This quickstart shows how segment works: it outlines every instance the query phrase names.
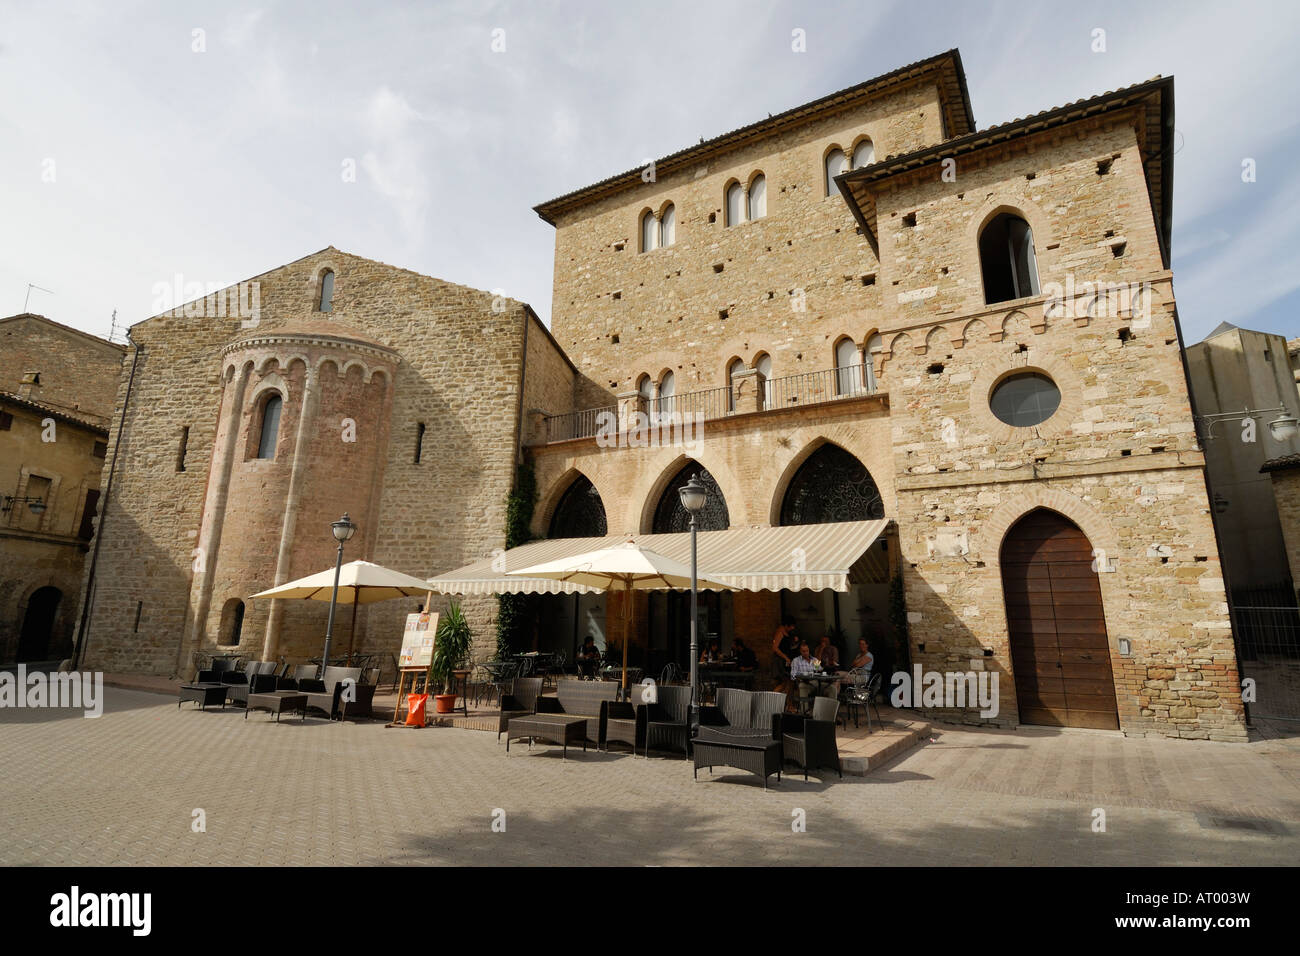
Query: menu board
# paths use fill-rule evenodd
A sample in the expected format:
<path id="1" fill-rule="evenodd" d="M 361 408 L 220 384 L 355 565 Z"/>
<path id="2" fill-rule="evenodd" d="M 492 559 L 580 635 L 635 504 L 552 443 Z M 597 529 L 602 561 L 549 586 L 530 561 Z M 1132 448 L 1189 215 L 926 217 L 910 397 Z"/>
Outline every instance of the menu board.
<path id="1" fill-rule="evenodd" d="M 410 613 L 406 620 L 401 652 L 398 661 L 399 668 L 427 668 L 431 666 L 439 617 L 437 612 Z"/>

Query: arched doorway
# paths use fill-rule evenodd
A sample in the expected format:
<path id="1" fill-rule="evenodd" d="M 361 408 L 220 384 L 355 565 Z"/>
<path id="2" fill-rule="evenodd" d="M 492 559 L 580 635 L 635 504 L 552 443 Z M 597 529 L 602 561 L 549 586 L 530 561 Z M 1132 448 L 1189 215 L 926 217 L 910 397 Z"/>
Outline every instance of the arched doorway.
<path id="1" fill-rule="evenodd" d="M 29 599 L 20 634 L 17 657 L 17 662 L 41 661 L 50 659 L 53 628 L 62 593 L 57 587 L 45 586 L 35 591 Z"/>
<path id="2" fill-rule="evenodd" d="M 707 491 L 706 501 L 696 520 L 698 532 L 726 530 L 730 525 L 729 512 L 724 494 L 713 475 L 698 462 L 692 460 L 686 462 L 663 489 L 656 504 L 651 529 L 654 534 L 682 533 L 690 529 L 690 516 L 681 502 L 680 491 L 692 478 L 697 478 Z M 690 601 L 688 593 L 683 591 L 653 591 L 647 597 L 648 645 L 646 649 L 646 665 L 651 676 L 658 677 L 666 663 L 673 662 L 684 668 L 689 666 Z M 715 638 L 721 642 L 725 650 L 730 642 L 733 625 L 733 594 L 702 590 L 698 596 L 698 634 L 702 647 Z"/>
<path id="3" fill-rule="evenodd" d="M 532 649 L 548 651 L 563 651 L 570 662 L 575 660 L 579 648 L 587 636 L 591 636 L 599 647 L 604 648 L 606 625 L 604 611 L 604 594 L 521 595 L 514 598 L 524 607 L 536 633 Z M 608 530 L 607 516 L 599 491 L 586 475 L 578 474 L 562 494 L 549 523 L 547 537 L 551 539 L 570 538 L 604 537 Z"/>
<path id="4" fill-rule="evenodd" d="M 1019 520 L 1009 531 L 1001 546 L 1001 570 L 1020 723 L 1115 730 L 1119 728 L 1107 633 L 1099 578 L 1092 566 L 1092 546 L 1084 532 L 1059 513 L 1038 508 Z"/>
<path id="5" fill-rule="evenodd" d="M 836 648 L 842 664 L 856 655 L 859 638 L 867 638 L 880 672 L 889 676 L 904 649 L 898 648 L 889 627 L 889 586 L 887 577 L 856 576 L 849 592 L 821 591 L 781 591 L 780 598 L 781 617 L 793 619 L 798 632 L 815 645 L 825 633 Z M 884 517 L 884 503 L 878 487 L 863 462 L 839 445 L 825 442 L 808 456 L 790 479 L 781 501 L 779 520 L 781 526 L 810 525 L 871 520 Z M 884 540 L 873 546 L 885 547 Z"/>

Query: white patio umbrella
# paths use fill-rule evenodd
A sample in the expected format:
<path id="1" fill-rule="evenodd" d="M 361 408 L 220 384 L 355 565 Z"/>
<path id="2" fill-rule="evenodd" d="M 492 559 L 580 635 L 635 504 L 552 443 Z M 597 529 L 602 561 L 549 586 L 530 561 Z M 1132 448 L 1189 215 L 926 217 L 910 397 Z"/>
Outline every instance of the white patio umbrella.
<path id="1" fill-rule="evenodd" d="M 432 590 L 427 582 L 371 562 L 356 560 L 343 565 L 339 570 L 338 604 L 353 604 L 352 625 L 349 641 L 349 657 L 352 652 L 355 629 L 356 606 L 403 597 L 423 596 Z M 331 601 L 336 569 L 330 568 L 303 578 L 251 595 L 256 598 L 313 600 L 327 602 Z"/>
<path id="2" fill-rule="evenodd" d="M 576 583 L 603 590 L 629 592 L 634 590 L 687 589 L 691 587 L 691 566 L 629 542 L 537 565 L 506 573 L 512 576 L 543 578 Z M 625 692 L 627 687 L 628 642 L 627 637 L 627 612 L 625 607 L 623 618 L 623 663 L 622 682 Z M 697 587 L 718 590 L 734 590 L 728 585 L 706 579 L 702 572 L 697 572 Z"/>

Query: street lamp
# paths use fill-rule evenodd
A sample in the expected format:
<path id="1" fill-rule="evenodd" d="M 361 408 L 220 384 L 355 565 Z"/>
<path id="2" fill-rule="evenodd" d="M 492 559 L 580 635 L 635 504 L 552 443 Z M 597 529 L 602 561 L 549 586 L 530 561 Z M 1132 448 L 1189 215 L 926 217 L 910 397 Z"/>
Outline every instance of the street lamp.
<path id="1" fill-rule="evenodd" d="M 1269 424 L 1269 428 L 1274 440 L 1280 443 L 1284 443 L 1292 439 L 1300 430 L 1300 420 L 1291 416 L 1284 415 Z"/>
<path id="2" fill-rule="evenodd" d="M 44 513 L 46 509 L 46 505 L 41 497 L 26 497 L 4 496 L 2 505 L 0 505 L 0 512 L 8 513 L 12 508 L 15 503 L 26 502 L 31 513 L 38 516 Z"/>
<path id="3" fill-rule="evenodd" d="M 678 490 L 682 504 L 690 516 L 691 556 L 690 647 L 690 734 L 693 738 L 699 729 L 698 672 L 698 572 L 697 549 L 697 516 L 704 506 L 707 498 L 707 488 L 693 476 L 687 484 Z"/>
<path id="4" fill-rule="evenodd" d="M 349 515 L 345 512 L 341 519 L 331 524 L 332 533 L 338 544 L 335 575 L 329 611 L 323 657 L 318 677 L 323 680 L 329 657 L 332 638 L 332 631 L 335 615 L 344 545 L 356 532 L 358 526 L 350 521 Z"/>

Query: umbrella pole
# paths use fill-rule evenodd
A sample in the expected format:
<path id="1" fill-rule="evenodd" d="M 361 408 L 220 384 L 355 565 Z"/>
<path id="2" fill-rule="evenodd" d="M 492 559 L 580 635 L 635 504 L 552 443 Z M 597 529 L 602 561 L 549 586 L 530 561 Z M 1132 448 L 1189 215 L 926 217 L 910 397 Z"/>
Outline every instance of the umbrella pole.
<path id="1" fill-rule="evenodd" d="M 622 680 L 624 699 L 627 700 L 628 682 L 628 624 L 630 596 L 630 580 L 624 592 L 623 613 L 623 638 L 624 646 L 623 657 Z"/>
<path id="2" fill-rule="evenodd" d="M 354 651 L 355 641 L 355 634 L 359 589 L 354 587 L 353 592 L 353 601 L 351 617 L 351 628 L 349 637 L 348 658 L 348 665 L 351 665 Z"/>

